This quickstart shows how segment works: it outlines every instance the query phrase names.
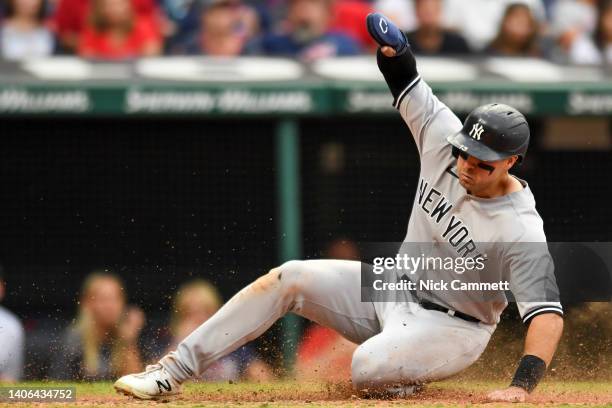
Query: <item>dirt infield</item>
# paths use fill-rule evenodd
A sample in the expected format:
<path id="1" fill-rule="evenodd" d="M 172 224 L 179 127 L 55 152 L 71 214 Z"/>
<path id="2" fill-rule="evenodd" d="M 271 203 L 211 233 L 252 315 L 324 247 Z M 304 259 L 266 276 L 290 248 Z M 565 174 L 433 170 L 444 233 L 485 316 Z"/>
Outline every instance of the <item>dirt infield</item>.
<path id="1" fill-rule="evenodd" d="M 99 408 L 129 406 L 155 406 L 159 404 L 164 407 L 212 407 L 229 406 L 252 407 L 310 407 L 331 406 L 335 407 L 404 406 L 419 407 L 442 406 L 478 406 L 482 404 L 487 407 L 508 406 L 518 407 L 539 405 L 554 406 L 580 405 L 587 406 L 603 406 L 612 407 L 612 384 L 608 382 L 545 382 L 531 395 L 527 404 L 494 404 L 486 403 L 486 395 L 489 391 L 502 386 L 502 383 L 452 380 L 426 386 L 424 390 L 408 398 L 397 400 L 379 400 L 358 398 L 351 389 L 350 384 L 332 384 L 285 382 L 264 383 L 192 383 L 187 385 L 183 395 L 164 401 L 139 401 L 116 394 L 109 383 L 77 384 L 77 402 L 69 403 L 0 403 L 2 407 L 19 408 L 35 406 L 44 407 L 74 406 Z M 48 383 L 31 383 L 27 386 L 53 386 Z"/>

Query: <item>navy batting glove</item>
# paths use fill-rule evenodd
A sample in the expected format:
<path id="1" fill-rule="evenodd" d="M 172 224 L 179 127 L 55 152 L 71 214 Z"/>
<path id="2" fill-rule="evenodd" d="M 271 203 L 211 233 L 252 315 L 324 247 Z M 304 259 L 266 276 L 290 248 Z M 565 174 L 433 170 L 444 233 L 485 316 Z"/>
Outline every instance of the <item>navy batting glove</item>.
<path id="1" fill-rule="evenodd" d="M 408 47 L 408 42 L 403 32 L 383 15 L 380 13 L 372 13 L 367 16 L 366 20 L 367 30 L 374 40 L 381 46 L 389 46 L 393 48 L 398 56 L 407 51 Z"/>

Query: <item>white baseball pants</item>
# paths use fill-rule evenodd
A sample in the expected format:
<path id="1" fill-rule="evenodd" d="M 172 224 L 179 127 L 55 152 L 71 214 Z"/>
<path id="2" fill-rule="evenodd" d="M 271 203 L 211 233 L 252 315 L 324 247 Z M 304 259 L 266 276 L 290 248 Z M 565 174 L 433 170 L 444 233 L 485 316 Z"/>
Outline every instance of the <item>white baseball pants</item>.
<path id="1" fill-rule="evenodd" d="M 352 361 L 352 383 L 358 391 L 380 392 L 448 377 L 461 371 L 476 361 L 486 346 L 496 326 L 470 322 L 436 311 L 425 310 L 414 302 L 361 302 L 360 281 L 360 263 L 355 261 L 331 260 L 289 261 L 272 270 L 240 291 L 213 316 L 194 331 L 178 345 L 177 349 L 161 359 L 160 363 L 179 381 L 200 375 L 213 362 L 261 335 L 277 320 L 288 312 L 292 312 L 335 330 L 348 339 L 360 345 L 355 351 Z"/>

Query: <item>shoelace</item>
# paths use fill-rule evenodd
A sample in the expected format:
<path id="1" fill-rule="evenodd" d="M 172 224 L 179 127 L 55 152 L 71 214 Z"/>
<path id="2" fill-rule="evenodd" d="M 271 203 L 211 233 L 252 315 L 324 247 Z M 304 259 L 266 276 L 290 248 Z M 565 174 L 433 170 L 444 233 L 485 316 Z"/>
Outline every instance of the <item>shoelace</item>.
<path id="1" fill-rule="evenodd" d="M 140 378 L 144 378 L 144 377 L 152 372 L 163 369 L 161 368 L 163 367 L 159 364 L 156 364 L 152 365 L 147 365 L 144 372 L 142 372 L 138 374 L 135 375 Z"/>
<path id="2" fill-rule="evenodd" d="M 145 372 L 148 372 L 157 370 L 163 368 L 161 364 L 154 364 L 150 365 L 147 365 L 145 369 Z"/>

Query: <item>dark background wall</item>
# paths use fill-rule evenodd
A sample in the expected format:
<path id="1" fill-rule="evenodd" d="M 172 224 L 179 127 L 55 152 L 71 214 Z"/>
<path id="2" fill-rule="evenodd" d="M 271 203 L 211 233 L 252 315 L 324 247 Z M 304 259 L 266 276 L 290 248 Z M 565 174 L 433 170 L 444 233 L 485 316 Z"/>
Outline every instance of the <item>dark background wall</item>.
<path id="1" fill-rule="evenodd" d="M 274 120 L 123 119 L 20 119 L 1 120 L 0 171 L 0 260 L 6 271 L 9 292 L 4 304 L 24 319 L 30 332 L 55 333 L 48 327 L 62 328 L 76 311 L 76 296 L 83 278 L 95 268 L 111 268 L 124 279 L 131 303 L 139 304 L 151 319 L 163 322 L 167 317 L 170 297 L 180 284 L 195 276 L 203 277 L 218 285 L 225 299 L 277 263 L 277 217 Z M 418 177 L 419 164 L 416 149 L 403 122 L 398 118 L 315 118 L 300 121 L 301 143 L 301 181 L 304 258 L 321 257 L 330 241 L 342 237 L 360 241 L 400 241 L 404 236 Z M 612 218 L 607 201 L 612 195 L 610 152 L 592 151 L 546 151 L 540 148 L 538 136 L 542 121 L 531 119 L 533 140 L 526 164 L 515 173 L 531 183 L 549 241 L 610 241 Z M 262 341 L 278 343 L 278 326 Z"/>
<path id="2" fill-rule="evenodd" d="M 0 202 L 0 261 L 5 267 L 11 290 L 5 302 L 18 313 L 28 316 L 51 312 L 70 316 L 74 311 L 73 299 L 83 277 L 95 268 L 110 267 L 124 277 L 131 299 L 154 312 L 168 307 L 167 297 L 181 282 L 197 274 L 217 283 L 226 297 L 277 263 L 277 245 L 274 122 L 270 120 L 211 121 L 171 119 L 153 120 L 16 119 L 1 121 L 0 180 L 3 198 Z M 304 257 L 321 256 L 328 242 L 340 236 L 359 241 L 397 241 L 403 239 L 417 182 L 419 165 L 412 139 L 400 118 L 378 119 L 312 119 L 300 121 Z M 539 121 L 531 119 L 534 136 L 526 164 L 515 172 L 530 183 L 550 241 L 606 241 L 611 237 L 612 216 L 605 199 L 612 197 L 612 184 L 607 180 L 612 168 L 609 151 L 545 151 L 538 147 Z"/>
<path id="3" fill-rule="evenodd" d="M 267 122 L 241 122 L 241 126 L 231 128 L 227 123 L 194 121 L 16 120 L 2 122 L 3 143 L 0 152 L 0 177 L 4 199 L 0 204 L 0 260 L 5 266 L 10 288 L 7 304 L 18 313 L 28 316 L 50 311 L 70 316 L 74 309 L 74 297 L 83 277 L 95 268 L 111 268 L 121 275 L 126 282 L 130 299 L 152 312 L 168 308 L 167 296 L 183 281 L 194 275 L 204 276 L 220 286 L 226 296 L 273 264 L 276 255 L 275 197 L 272 124 Z"/>

